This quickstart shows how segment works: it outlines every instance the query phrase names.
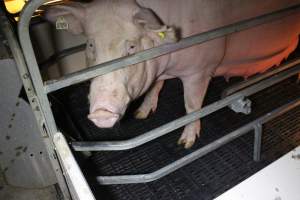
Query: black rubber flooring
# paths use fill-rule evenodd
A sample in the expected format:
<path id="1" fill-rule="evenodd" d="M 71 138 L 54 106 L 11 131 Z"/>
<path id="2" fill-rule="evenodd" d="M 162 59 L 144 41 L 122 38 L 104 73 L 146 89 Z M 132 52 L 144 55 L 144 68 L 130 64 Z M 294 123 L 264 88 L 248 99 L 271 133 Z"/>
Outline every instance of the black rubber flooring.
<path id="1" fill-rule="evenodd" d="M 190 200 L 209 200 L 214 198 L 253 174 L 300 144 L 300 108 L 296 108 L 264 125 L 262 148 L 262 162 L 254 162 L 252 158 L 253 150 L 253 134 L 250 133 L 230 143 L 159 180 L 144 184 L 138 184 L 103 186 L 98 185 L 95 180 L 95 175 L 113 175 L 149 173 L 162 167 L 225 135 L 264 114 L 295 99 L 300 96 L 300 87 L 294 77 L 250 97 L 253 105 L 251 115 L 236 114 L 229 109 L 225 108 L 202 119 L 202 130 L 201 137 L 190 150 L 186 150 L 176 144 L 182 130 L 181 128 L 165 136 L 134 149 L 118 152 L 97 152 L 87 159 L 83 158 L 80 153 L 74 153 L 97 199 L 128 200 L 150 199 L 171 200 L 185 199 Z M 143 133 L 184 115 L 183 93 L 181 82 L 175 79 L 167 81 L 161 93 L 157 112 L 153 114 L 146 120 L 133 120 L 133 112 L 142 99 L 138 100 L 131 105 L 124 119 L 112 129 L 99 129 L 86 119 L 88 112 L 87 94 L 88 90 L 88 84 L 83 84 L 69 88 L 55 95 L 65 104 L 56 110 L 62 111 L 62 107 L 70 113 L 69 119 L 63 121 L 64 127 L 69 124 L 67 129 L 72 131 L 74 138 L 86 140 L 116 140 L 127 139 Z M 226 83 L 223 78 L 216 78 L 211 82 L 205 101 L 205 105 L 220 99 L 220 95 L 224 88 L 235 83 L 238 79 Z"/>

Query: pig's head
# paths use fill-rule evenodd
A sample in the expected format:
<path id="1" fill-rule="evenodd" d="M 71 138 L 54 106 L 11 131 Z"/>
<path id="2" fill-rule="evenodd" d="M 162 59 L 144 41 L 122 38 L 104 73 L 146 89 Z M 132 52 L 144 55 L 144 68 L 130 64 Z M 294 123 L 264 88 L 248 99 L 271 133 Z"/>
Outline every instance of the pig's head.
<path id="1" fill-rule="evenodd" d="M 176 41 L 174 29 L 170 28 L 163 24 L 151 10 L 139 7 L 134 0 L 99 0 L 88 4 L 72 3 L 67 4 L 50 8 L 46 13 L 46 18 L 61 27 L 74 34 L 84 34 L 87 38 L 86 57 L 88 66 L 94 65 L 124 56 L 130 55 L 140 51 L 154 47 L 162 44 Z M 91 82 L 89 98 L 90 102 L 90 113 L 88 117 L 96 126 L 106 128 L 111 127 L 123 116 L 130 101 L 143 94 L 151 85 L 157 75 L 158 71 L 157 66 L 148 66 L 158 64 L 153 60 L 123 68 L 119 70 L 94 78 Z"/>

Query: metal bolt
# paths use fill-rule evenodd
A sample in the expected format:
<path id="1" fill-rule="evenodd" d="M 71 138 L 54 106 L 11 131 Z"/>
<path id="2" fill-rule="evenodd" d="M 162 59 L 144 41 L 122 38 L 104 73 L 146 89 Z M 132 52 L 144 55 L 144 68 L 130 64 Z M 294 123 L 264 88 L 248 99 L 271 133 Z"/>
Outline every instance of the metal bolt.
<path id="1" fill-rule="evenodd" d="M 24 79 L 28 79 L 29 77 L 28 73 L 25 73 L 23 76 Z"/>

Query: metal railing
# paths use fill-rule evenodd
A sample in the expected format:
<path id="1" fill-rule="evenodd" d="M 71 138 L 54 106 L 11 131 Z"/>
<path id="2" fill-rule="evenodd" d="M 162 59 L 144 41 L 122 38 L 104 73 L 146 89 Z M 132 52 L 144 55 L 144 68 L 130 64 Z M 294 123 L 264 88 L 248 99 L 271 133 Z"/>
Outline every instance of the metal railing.
<path id="1" fill-rule="evenodd" d="M 35 10 L 47 0 L 31 0 L 26 6 L 21 14 L 18 28 L 20 41 L 26 61 L 29 72 L 25 72 L 20 76 L 27 76 L 32 82 L 34 88 L 25 88 L 34 90 L 37 96 L 35 100 L 37 101 L 44 120 L 44 125 L 51 137 L 58 131 L 54 120 L 53 115 L 47 95 L 48 93 L 73 85 L 127 66 L 135 64 L 151 59 L 182 49 L 224 36 L 228 34 L 240 31 L 272 21 L 276 20 L 300 10 L 300 5 L 293 6 L 282 10 L 239 22 L 226 26 L 192 36 L 181 40 L 177 43 L 164 45 L 143 51 L 130 56 L 117 59 L 85 69 L 63 77 L 57 80 L 53 80 L 43 83 L 30 38 L 29 33 L 29 25 L 31 17 Z M 124 142 L 98 142 L 91 146 L 92 143 L 74 143 L 74 148 L 78 150 L 122 150 L 136 147 L 168 133 L 191 122 L 218 110 L 233 103 L 233 102 L 245 97 L 274 84 L 300 71 L 300 64 L 281 72 L 281 76 L 276 76 L 261 84 L 257 84 L 230 96 L 207 107 L 202 108 L 202 110 L 191 113 L 140 136 Z M 96 177 L 100 184 L 106 184 L 135 183 L 148 182 L 157 179 L 174 171 L 207 153 L 214 150 L 253 129 L 256 131 L 255 142 L 256 146 L 254 155 L 257 161 L 259 158 L 261 124 L 272 117 L 267 115 L 252 124 L 251 123 L 212 143 L 150 174 L 135 175 L 114 176 L 108 177 L 102 176 Z M 275 110 L 272 116 L 276 116 L 283 110 Z M 287 106 L 292 108 L 292 105 Z"/>
<path id="2" fill-rule="evenodd" d="M 57 53 L 55 53 L 47 59 L 40 63 L 39 64 L 40 69 L 43 70 L 44 70 L 52 65 L 56 63 L 60 60 L 68 56 L 85 50 L 86 46 L 86 44 L 83 44 L 76 46 L 65 49 Z"/>
<path id="3" fill-rule="evenodd" d="M 300 58 L 281 67 L 285 68 L 289 67 L 288 69 L 273 77 L 264 80 L 226 98 L 213 103 L 210 105 L 203 107 L 201 110 L 193 112 L 159 127 L 152 130 L 146 133 L 131 139 L 123 141 L 91 142 L 73 142 L 72 145 L 75 151 L 108 151 L 125 150 L 137 147 L 148 142 L 171 132 L 181 127 L 198 119 L 206 116 L 231 104 L 236 101 L 244 98 L 269 87 L 286 79 L 300 72 L 300 64 L 294 64 L 296 63 L 300 63 Z"/>
<path id="4" fill-rule="evenodd" d="M 167 175 L 205 155 L 234 140 L 246 134 L 252 130 L 254 130 L 255 135 L 254 138 L 254 151 L 253 156 L 255 161 L 259 161 L 260 159 L 261 140 L 262 130 L 262 124 L 300 105 L 300 97 L 298 99 L 279 108 L 263 116 L 232 132 L 197 150 L 189 154 L 158 170 L 151 173 L 146 174 L 132 175 L 104 176 L 98 176 L 97 180 L 99 183 L 104 185 L 117 184 L 142 183 L 154 181 Z"/>
<path id="5" fill-rule="evenodd" d="M 144 61 L 148 60 L 186 48 L 211 40 L 233 33 L 237 32 L 275 20 L 280 19 L 285 16 L 289 13 L 291 14 L 296 11 L 300 11 L 300 5 L 296 5 L 279 11 L 276 11 L 270 14 L 266 14 L 261 16 L 226 26 L 202 33 L 186 38 L 182 39 L 178 42 L 173 44 L 168 44 L 157 47 L 140 52 L 133 55 L 117 59 L 82 70 L 63 77 L 58 80 L 54 80 L 50 81 L 45 85 L 45 89 L 47 93 L 52 92 L 71 85 L 85 81 L 90 79 L 130 65 L 136 64 Z"/>

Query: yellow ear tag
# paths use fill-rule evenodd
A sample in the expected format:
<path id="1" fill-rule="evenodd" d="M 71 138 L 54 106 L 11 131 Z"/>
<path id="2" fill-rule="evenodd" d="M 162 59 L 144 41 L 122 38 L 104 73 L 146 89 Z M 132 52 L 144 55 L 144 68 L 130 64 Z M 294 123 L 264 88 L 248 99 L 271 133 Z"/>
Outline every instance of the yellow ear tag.
<path id="1" fill-rule="evenodd" d="M 166 36 L 165 32 L 159 32 L 158 34 L 161 39 L 164 39 Z"/>

